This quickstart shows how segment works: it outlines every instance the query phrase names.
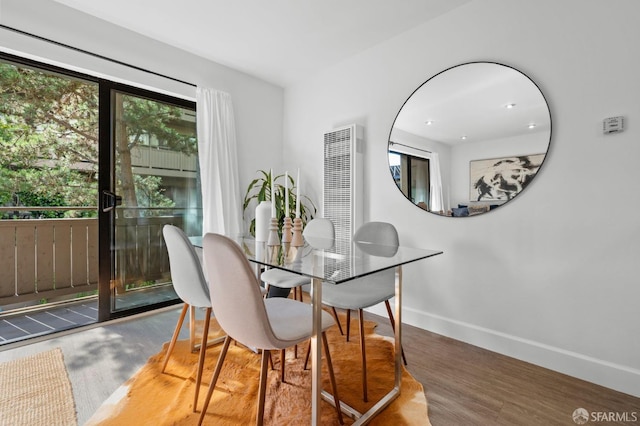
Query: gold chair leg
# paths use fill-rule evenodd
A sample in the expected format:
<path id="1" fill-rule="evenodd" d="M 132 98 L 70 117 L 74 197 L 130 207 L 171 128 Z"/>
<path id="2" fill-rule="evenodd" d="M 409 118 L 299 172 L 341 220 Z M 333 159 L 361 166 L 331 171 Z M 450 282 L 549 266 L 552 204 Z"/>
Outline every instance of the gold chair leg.
<path id="1" fill-rule="evenodd" d="M 193 354 L 196 350 L 196 345 L 195 341 L 196 329 L 196 308 L 193 306 L 191 306 L 190 313 L 190 322 L 189 329 L 190 331 L 189 336 L 190 346 L 190 350 Z"/>
<path id="2" fill-rule="evenodd" d="M 268 350 L 269 356 L 269 363 L 271 367 L 271 370 L 274 370 L 275 369 L 273 361 L 271 356 L 271 352 L 269 351 Z"/>
<path id="3" fill-rule="evenodd" d="M 364 402 L 368 402 L 367 393 L 367 378 L 366 355 L 364 327 L 363 309 L 359 309 L 359 317 L 360 339 L 360 343 L 362 359 L 362 370 L 363 392 L 363 398 Z"/>
<path id="4" fill-rule="evenodd" d="M 268 359 L 267 351 L 263 351 L 262 357 L 260 378 L 259 393 L 259 397 L 257 411 L 256 425 L 261 426 L 263 425 L 266 388 L 267 377 Z"/>
<path id="5" fill-rule="evenodd" d="M 183 307 L 175 329 L 169 346 L 167 351 L 161 371 L 163 374 L 165 370 L 168 363 L 169 358 L 175 346 L 178 336 L 183 324 L 186 314 L 187 310 L 189 309 L 189 305 L 185 303 Z"/>
<path id="6" fill-rule="evenodd" d="M 227 336 L 226 337 L 214 371 L 206 397 L 199 420 L 198 425 L 201 425 L 203 421 L 214 390 L 225 358 L 231 341 L 231 337 Z"/>
<path id="7" fill-rule="evenodd" d="M 340 400 L 338 395 L 338 391 L 337 387 L 331 358 L 327 338 L 325 332 L 322 332 L 322 338 L 324 349 L 325 356 L 327 361 L 328 370 L 332 387 L 333 394 L 336 411 L 338 415 L 339 422 L 342 426 L 344 423 L 340 406 Z"/>
<path id="8" fill-rule="evenodd" d="M 197 371 L 195 393 L 194 397 L 193 412 L 196 412 L 199 393 L 201 383 L 202 375 L 206 353 L 211 314 L 212 312 L 212 308 L 206 308 L 205 321 L 203 328 L 202 337 Z"/>
<path id="9" fill-rule="evenodd" d="M 304 367 L 304 371 L 308 369 L 308 363 L 310 355 L 311 347 L 311 340 L 309 340 L 306 352 Z"/>
<path id="10" fill-rule="evenodd" d="M 385 303 L 390 321 L 391 327 L 395 334 L 395 322 L 392 310 L 390 304 L 388 300 L 386 300 Z M 406 367 L 407 363 L 404 351 L 402 345 L 401 347 L 401 353 L 404 365 L 405 365 Z"/>
<path id="11" fill-rule="evenodd" d="M 331 307 L 332 311 L 332 313 L 337 324 L 341 335 L 344 335 L 344 333 L 335 307 Z"/>

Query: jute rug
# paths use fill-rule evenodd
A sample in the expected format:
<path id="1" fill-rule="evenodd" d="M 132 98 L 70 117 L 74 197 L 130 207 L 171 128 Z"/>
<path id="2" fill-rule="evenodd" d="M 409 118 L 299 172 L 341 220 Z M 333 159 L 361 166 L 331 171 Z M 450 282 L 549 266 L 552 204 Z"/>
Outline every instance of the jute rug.
<path id="1" fill-rule="evenodd" d="M 51 426 L 55 425 L 66 426 L 77 424 L 75 405 L 71 385 L 60 348 L 51 350 L 34 355 L 0 364 L 0 425 L 9 425 L 13 426 L 26 425 L 32 426 L 36 425 Z"/>
<path id="2" fill-rule="evenodd" d="M 187 340 L 178 342 L 164 374 L 160 372 L 167 343 L 161 352 L 151 357 L 146 364 L 105 402 L 85 425 L 192 425 L 197 423 L 221 345 L 208 348 L 197 413 L 192 412 L 197 359 L 198 355 L 190 353 Z M 374 334 L 375 322 L 366 321 L 369 403 L 362 402 L 361 362 L 358 336 L 353 336 L 348 343 L 335 326 L 329 330 L 328 336 L 340 398 L 359 412 L 364 412 L 393 386 L 393 346 L 390 340 Z M 205 425 L 249 425 L 255 422 L 260 363 L 260 356 L 239 345 L 231 344 L 205 419 Z M 297 359 L 293 349 L 288 349 L 285 363 L 286 383 L 281 383 L 279 377 L 280 362 L 278 352 L 272 354 L 275 370 L 269 370 L 265 412 L 265 425 L 308 425 L 310 420 L 310 372 L 303 369 L 306 344 L 299 346 Z M 374 425 L 430 425 L 423 386 L 403 369 L 401 396 L 370 423 Z M 322 424 L 338 424 L 335 408 L 323 401 L 322 412 Z M 323 389 L 331 390 L 325 363 L 323 361 Z M 354 421 L 345 416 L 345 425 Z M 357 330 L 357 324 L 354 320 L 351 330 Z"/>

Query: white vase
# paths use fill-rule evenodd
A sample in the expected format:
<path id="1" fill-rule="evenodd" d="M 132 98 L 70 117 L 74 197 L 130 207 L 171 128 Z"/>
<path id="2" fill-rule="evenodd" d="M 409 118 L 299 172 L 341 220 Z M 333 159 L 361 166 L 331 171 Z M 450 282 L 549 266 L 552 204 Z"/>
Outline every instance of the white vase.
<path id="1" fill-rule="evenodd" d="M 265 242 L 268 240 L 269 232 L 269 228 L 271 217 L 271 201 L 263 201 L 256 206 L 255 213 L 255 237 L 256 241 Z"/>

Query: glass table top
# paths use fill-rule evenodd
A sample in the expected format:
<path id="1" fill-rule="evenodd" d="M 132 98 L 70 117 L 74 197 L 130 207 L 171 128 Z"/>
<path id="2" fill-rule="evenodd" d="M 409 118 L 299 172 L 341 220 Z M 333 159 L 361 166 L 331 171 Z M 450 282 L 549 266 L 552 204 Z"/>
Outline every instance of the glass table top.
<path id="1" fill-rule="evenodd" d="M 249 260 L 255 263 L 292 272 L 301 275 L 337 284 L 416 261 L 442 254 L 442 251 L 401 246 L 391 246 L 351 240 L 327 239 L 314 237 L 306 239 L 304 245 L 300 247 L 294 247 L 289 244 L 283 244 L 276 246 L 269 246 L 264 242 L 258 242 L 252 237 L 235 237 L 234 239 L 241 247 Z M 190 239 L 195 246 L 202 246 L 202 237 L 191 237 Z"/>

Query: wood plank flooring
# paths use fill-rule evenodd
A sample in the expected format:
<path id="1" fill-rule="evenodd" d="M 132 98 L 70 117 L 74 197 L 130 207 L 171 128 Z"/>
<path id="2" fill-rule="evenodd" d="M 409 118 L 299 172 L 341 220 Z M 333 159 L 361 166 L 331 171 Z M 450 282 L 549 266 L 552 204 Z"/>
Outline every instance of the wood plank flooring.
<path id="1" fill-rule="evenodd" d="M 429 416 L 433 426 L 462 425 L 550 425 L 575 425 L 571 414 L 578 408 L 583 408 L 590 412 L 614 412 L 626 417 L 628 421 L 618 421 L 587 424 L 626 425 L 640 425 L 640 399 L 600 386 L 505 356 L 411 326 L 403 325 L 403 344 L 408 363 L 407 368 L 415 378 L 423 384 L 429 405 Z M 376 329 L 379 334 L 392 335 L 387 319 L 370 315 L 379 325 Z"/>
<path id="2" fill-rule="evenodd" d="M 575 425 L 571 417 L 574 410 L 581 407 L 591 412 L 595 411 L 636 413 L 638 421 L 602 422 L 603 425 L 623 424 L 640 425 L 640 399 L 614 391 L 413 327 L 405 325 L 403 329 L 403 343 L 408 362 L 408 369 L 416 379 L 423 384 L 429 405 L 429 416 L 433 426 L 502 425 Z M 156 313 L 98 326 L 15 348 L 0 350 L 0 362 L 36 353 L 55 347 L 62 348 L 72 384 L 77 407 L 79 424 L 83 424 L 112 392 L 143 365 L 148 357 L 160 351 L 162 343 L 169 340 L 179 313 L 179 306 Z M 366 318 L 376 321 L 378 334 L 392 335 L 387 319 L 366 313 Z M 186 325 L 180 338 L 188 338 Z"/>

